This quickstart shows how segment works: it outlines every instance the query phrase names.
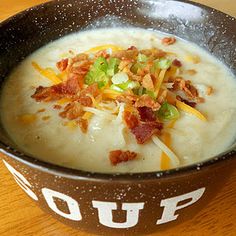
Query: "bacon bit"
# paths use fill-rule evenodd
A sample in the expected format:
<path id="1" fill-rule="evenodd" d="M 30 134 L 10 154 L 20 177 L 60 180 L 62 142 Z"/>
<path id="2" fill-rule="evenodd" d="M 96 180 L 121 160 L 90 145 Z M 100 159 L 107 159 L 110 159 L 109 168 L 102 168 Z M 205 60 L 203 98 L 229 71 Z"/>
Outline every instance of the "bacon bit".
<path id="1" fill-rule="evenodd" d="M 162 44 L 166 46 L 171 45 L 175 43 L 176 43 L 176 38 L 174 37 L 166 37 L 162 39 Z"/>
<path id="2" fill-rule="evenodd" d="M 186 82 L 183 78 L 179 77 L 175 79 L 173 86 L 173 90 L 180 90 L 184 91 L 187 97 L 191 99 L 198 97 L 198 92 L 196 88 L 191 84 L 191 81 L 187 80 Z"/>
<path id="3" fill-rule="evenodd" d="M 55 104 L 53 107 L 53 109 L 59 110 L 63 107 L 61 105 Z"/>
<path id="4" fill-rule="evenodd" d="M 154 112 L 151 108 L 147 107 L 139 107 L 138 110 L 140 116 L 140 120 L 145 122 L 150 121 L 155 121 L 157 120 L 156 116 Z"/>
<path id="5" fill-rule="evenodd" d="M 143 144 L 147 141 L 152 137 L 152 135 L 156 134 L 160 134 L 160 131 L 163 127 L 161 123 L 157 122 L 144 122 L 146 123 L 141 123 L 137 126 L 130 130 L 134 134 L 138 144 Z"/>
<path id="6" fill-rule="evenodd" d="M 134 50 L 123 50 L 117 51 L 112 53 L 112 57 L 113 57 L 121 59 L 132 59 L 138 56 L 138 52 L 139 53 L 137 49 L 132 49 Z"/>
<path id="7" fill-rule="evenodd" d="M 119 102 L 124 102 L 124 103 L 132 105 L 137 101 L 138 97 L 136 95 L 130 94 L 123 94 L 121 95 L 116 97 L 116 100 Z"/>
<path id="8" fill-rule="evenodd" d="M 121 71 L 125 69 L 131 62 L 132 64 L 132 60 L 130 59 L 124 59 L 120 62 L 119 66 L 119 70 L 121 70 Z"/>
<path id="9" fill-rule="evenodd" d="M 82 76 L 86 75 L 89 70 L 92 63 L 91 61 L 86 60 L 84 61 L 78 61 L 72 64 L 69 69 L 69 72 L 73 74 L 82 75 Z"/>
<path id="10" fill-rule="evenodd" d="M 127 49 L 128 50 L 138 50 L 137 47 L 133 46 L 132 46 Z"/>
<path id="11" fill-rule="evenodd" d="M 57 65 L 57 67 L 61 72 L 65 71 L 68 65 L 68 60 L 69 62 L 68 58 L 66 59 L 62 59 L 61 61 L 57 62 L 56 67 Z"/>
<path id="12" fill-rule="evenodd" d="M 152 49 L 145 49 L 140 51 L 140 53 L 145 55 L 149 57 L 153 57 L 153 59 L 161 58 L 166 56 L 167 53 L 164 51 L 160 49 L 154 48 Z"/>
<path id="13" fill-rule="evenodd" d="M 197 98 L 198 96 L 198 90 L 192 85 L 190 81 L 186 81 L 186 85 L 183 89 L 183 90 L 187 96 L 187 97 L 192 98 Z"/>
<path id="14" fill-rule="evenodd" d="M 46 111 L 46 109 L 44 108 L 40 109 L 36 112 L 38 113 L 41 113 Z"/>
<path id="15" fill-rule="evenodd" d="M 64 97 L 67 95 L 68 96 L 75 95 L 79 90 L 79 85 L 78 81 L 76 77 L 72 77 L 67 80 L 67 81 L 50 87 L 46 87 L 40 86 L 36 89 L 35 93 L 30 97 L 34 98 L 37 101 L 43 101 L 45 102 L 54 101 Z"/>
<path id="16" fill-rule="evenodd" d="M 126 162 L 132 160 L 133 160 L 137 157 L 137 153 L 128 151 L 116 150 L 112 151 L 110 151 L 109 156 L 109 157 L 111 164 L 115 166 L 116 165 L 122 162 Z"/>
<path id="17" fill-rule="evenodd" d="M 71 77 L 64 83 L 62 83 L 58 85 L 56 85 L 52 87 L 53 89 L 56 93 L 66 95 L 66 94 L 71 95 L 75 95 L 79 90 L 79 88 L 78 77 L 74 76 L 72 77 Z"/>
<path id="18" fill-rule="evenodd" d="M 88 120 L 84 119 L 80 119 L 76 121 L 80 128 L 83 133 L 86 133 L 88 128 Z"/>
<path id="19" fill-rule="evenodd" d="M 107 59 L 111 56 L 110 55 L 107 51 L 107 49 L 105 50 L 101 50 L 96 53 L 95 52 L 95 56 L 94 54 L 95 58 L 101 57 L 105 57 L 103 58 Z"/>
<path id="20" fill-rule="evenodd" d="M 43 116 L 42 119 L 43 120 L 45 121 L 50 119 L 52 117 L 50 116 Z"/>
<path id="21" fill-rule="evenodd" d="M 126 124 L 129 129 L 132 129 L 138 126 L 139 124 L 139 120 L 137 116 L 137 115 L 134 114 L 128 111 L 124 111 L 123 114 L 123 118 Z"/>
<path id="22" fill-rule="evenodd" d="M 191 102 L 181 97 L 182 96 L 177 95 L 176 98 L 178 100 L 194 108 L 196 107 L 197 103 L 195 102 Z"/>
<path id="23" fill-rule="evenodd" d="M 146 74 L 148 75 L 145 75 L 142 81 L 142 86 L 147 89 L 153 91 L 154 89 L 154 85 L 151 77 L 150 74 Z"/>
<path id="24" fill-rule="evenodd" d="M 74 63 L 80 61 L 84 61 L 88 60 L 89 56 L 88 54 L 82 53 L 77 55 L 73 58 L 72 59 L 73 64 Z"/>
<path id="25" fill-rule="evenodd" d="M 187 70 L 186 73 L 190 75 L 194 75 L 197 74 L 197 71 L 193 69 L 189 69 L 191 70 Z"/>
<path id="26" fill-rule="evenodd" d="M 197 103 L 204 103 L 205 101 L 206 100 L 202 97 L 197 97 L 196 99 Z"/>
<path id="27" fill-rule="evenodd" d="M 79 102 L 84 106 L 86 106 L 91 107 L 93 104 L 93 102 L 90 96 L 87 95 L 90 95 L 94 97 L 94 98 L 99 95 L 99 90 L 98 85 L 99 84 L 95 83 L 91 85 L 86 88 L 87 89 L 82 90 L 80 95 L 78 99 Z"/>
<path id="28" fill-rule="evenodd" d="M 156 102 L 148 95 L 145 94 L 143 95 L 139 98 L 137 100 L 135 103 L 135 107 L 148 107 L 155 111 L 160 109 L 161 105 L 157 102 Z"/>
<path id="29" fill-rule="evenodd" d="M 209 96 L 213 93 L 213 89 L 210 85 L 207 89 L 207 95 Z"/>
<path id="30" fill-rule="evenodd" d="M 172 62 L 172 66 L 173 65 L 177 67 L 181 67 L 182 65 L 181 61 L 180 61 L 176 59 Z"/>
<path id="31" fill-rule="evenodd" d="M 66 105 L 66 107 L 65 107 L 63 112 L 59 113 L 59 114 L 62 118 L 66 118 L 70 120 L 72 120 L 76 119 L 81 116 L 82 116 L 84 112 L 83 111 L 82 107 L 79 103 L 75 101 L 76 102 L 72 102 Z"/>

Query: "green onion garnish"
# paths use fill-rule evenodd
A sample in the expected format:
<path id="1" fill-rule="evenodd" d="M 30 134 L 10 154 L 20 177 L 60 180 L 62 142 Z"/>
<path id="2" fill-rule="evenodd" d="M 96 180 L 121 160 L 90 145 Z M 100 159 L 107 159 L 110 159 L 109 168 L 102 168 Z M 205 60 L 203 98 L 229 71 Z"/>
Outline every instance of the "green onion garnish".
<path id="1" fill-rule="evenodd" d="M 178 119 L 180 115 L 178 109 L 174 106 L 166 102 L 165 103 L 164 102 L 158 112 L 158 115 L 161 120 L 166 121 L 174 120 Z"/>

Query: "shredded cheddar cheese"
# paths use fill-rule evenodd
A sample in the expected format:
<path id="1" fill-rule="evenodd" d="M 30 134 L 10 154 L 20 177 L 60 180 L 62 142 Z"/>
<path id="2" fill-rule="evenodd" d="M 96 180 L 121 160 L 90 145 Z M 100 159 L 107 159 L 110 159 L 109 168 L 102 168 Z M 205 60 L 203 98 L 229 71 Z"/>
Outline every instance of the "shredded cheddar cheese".
<path id="1" fill-rule="evenodd" d="M 161 70 L 161 72 L 160 72 L 158 80 L 156 86 L 156 95 L 157 97 L 160 90 L 162 84 L 164 80 L 165 76 L 167 70 Z"/>
<path id="2" fill-rule="evenodd" d="M 123 50 L 123 48 L 119 46 L 110 44 L 106 44 L 108 45 L 103 45 L 95 47 L 94 47 L 90 49 L 85 52 L 86 53 L 96 52 L 101 50 L 112 49 L 112 51 L 116 51 Z"/>
<path id="3" fill-rule="evenodd" d="M 63 98 L 57 101 L 57 104 L 62 105 L 67 104 L 65 103 L 71 102 L 71 99 L 64 97 L 66 98 Z"/>
<path id="4" fill-rule="evenodd" d="M 36 121 L 37 117 L 36 114 L 26 114 L 18 116 L 19 121 L 23 123 L 24 124 L 30 124 Z"/>
<path id="5" fill-rule="evenodd" d="M 62 82 L 57 76 L 55 72 L 50 68 L 48 68 L 44 69 L 39 66 L 36 62 L 32 62 L 32 66 L 33 66 L 35 70 L 37 70 L 40 74 L 48 79 L 52 82 L 54 83 L 52 84 L 58 84 Z"/>
<path id="6" fill-rule="evenodd" d="M 199 64 L 201 61 L 200 57 L 196 55 L 186 55 L 188 56 L 184 56 L 186 57 L 184 58 L 186 62 L 190 62 L 194 64 Z"/>
<path id="7" fill-rule="evenodd" d="M 82 119 L 88 120 L 92 118 L 91 117 L 93 116 L 93 113 L 89 112 L 85 112 L 85 113 L 82 117 Z"/>
<path id="8" fill-rule="evenodd" d="M 176 102 L 176 107 L 179 108 L 179 109 L 191 114 L 195 116 L 201 120 L 203 121 L 207 121 L 206 117 L 201 113 L 197 110 L 190 106 L 178 100 Z"/>
<path id="9" fill-rule="evenodd" d="M 171 165 L 171 161 L 169 156 L 164 152 L 162 152 L 161 157 L 161 170 L 163 170 L 170 169 Z M 164 133 L 163 141 L 168 148 L 170 148 L 171 142 L 171 137 L 170 133 L 166 133 L 168 132 Z"/>
<path id="10" fill-rule="evenodd" d="M 121 95 L 122 94 L 111 89 L 104 89 L 102 95 L 104 96 L 102 97 L 113 99 L 115 100 L 117 97 Z"/>

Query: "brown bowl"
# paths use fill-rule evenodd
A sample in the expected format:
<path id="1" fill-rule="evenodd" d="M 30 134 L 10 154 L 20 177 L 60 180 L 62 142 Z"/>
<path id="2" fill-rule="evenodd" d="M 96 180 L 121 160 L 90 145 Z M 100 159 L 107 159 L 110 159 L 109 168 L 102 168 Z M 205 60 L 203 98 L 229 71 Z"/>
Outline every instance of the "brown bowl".
<path id="1" fill-rule="evenodd" d="M 22 189 L 44 210 L 66 224 L 78 229 L 103 235 L 142 235 L 166 229 L 189 219 L 198 211 L 204 207 L 220 189 L 230 175 L 236 163 L 235 145 L 223 153 L 204 162 L 181 168 L 165 171 L 137 174 L 103 174 L 86 172 L 57 166 L 40 161 L 26 155 L 15 148 L 2 128 L 0 134 L 0 150 L 6 166 Z M 236 19 L 233 18 L 213 9 L 186 1 L 140 0 L 105 1 L 99 0 L 90 1 L 80 0 L 60 0 L 47 3 L 27 10 L 0 24 L 0 74 L 1 84 L 13 68 L 23 59 L 37 49 L 53 40 L 70 33 L 86 29 L 122 26 L 134 26 L 153 29 L 174 34 L 182 38 L 196 43 L 221 60 L 236 74 L 236 36 Z"/>

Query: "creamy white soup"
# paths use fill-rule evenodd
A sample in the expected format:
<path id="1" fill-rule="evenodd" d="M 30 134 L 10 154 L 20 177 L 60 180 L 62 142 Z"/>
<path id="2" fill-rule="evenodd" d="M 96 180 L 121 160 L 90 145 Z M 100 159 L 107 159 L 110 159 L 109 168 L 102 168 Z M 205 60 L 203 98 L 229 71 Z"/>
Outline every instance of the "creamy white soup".
<path id="1" fill-rule="evenodd" d="M 37 158 L 51 163 L 82 170 L 106 173 L 143 172 L 155 171 L 188 165 L 205 160 L 227 149 L 235 141 L 236 119 L 236 83 L 232 74 L 222 63 L 194 44 L 158 32 L 133 28 L 112 28 L 86 31 L 70 35 L 53 42 L 38 50 L 28 57 L 14 70 L 6 81 L 2 91 L 1 102 L 1 119 L 7 133 L 17 146 L 23 151 Z M 96 86 L 96 94 L 89 92 L 88 88 Z M 72 77 L 70 85 L 65 81 Z M 74 91 L 73 82 L 78 88 Z"/>

